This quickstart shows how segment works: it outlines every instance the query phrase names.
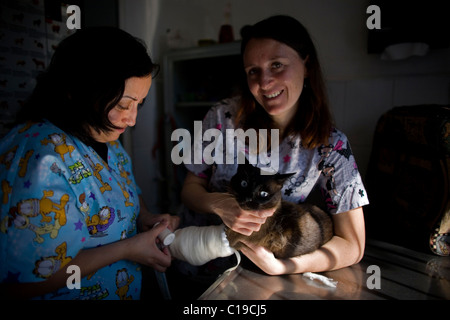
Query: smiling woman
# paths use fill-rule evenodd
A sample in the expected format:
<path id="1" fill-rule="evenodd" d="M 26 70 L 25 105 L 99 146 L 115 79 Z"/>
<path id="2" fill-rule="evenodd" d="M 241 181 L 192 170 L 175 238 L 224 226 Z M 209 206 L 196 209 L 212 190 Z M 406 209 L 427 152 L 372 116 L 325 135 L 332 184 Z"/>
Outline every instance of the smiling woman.
<path id="1" fill-rule="evenodd" d="M 280 159 L 279 163 L 270 163 L 280 174 L 296 172 L 284 181 L 281 192 L 284 201 L 296 203 L 310 201 L 322 208 L 332 217 L 334 229 L 332 239 L 312 253 L 286 258 L 277 258 L 274 253 L 261 246 L 248 242 L 239 250 L 265 273 L 273 275 L 334 270 L 357 263 L 363 255 L 365 242 L 364 220 L 362 206 L 368 204 L 367 195 L 346 135 L 333 126 L 320 65 L 314 45 L 308 32 L 300 22 L 290 16 L 272 16 L 242 30 L 241 55 L 246 77 L 246 85 L 242 87 L 240 96 L 222 100 L 207 113 L 202 124 L 203 136 L 208 136 L 209 130 L 214 130 L 214 136 L 222 146 L 226 145 L 227 132 L 242 130 L 246 132 L 252 129 L 260 135 L 275 130 L 280 130 L 275 141 L 269 140 L 264 148 L 253 151 L 250 142 L 238 149 L 249 159 L 258 155 L 257 167 L 262 169 L 268 165 L 260 160 L 263 152 L 269 154 L 277 153 L 275 159 Z M 235 232 L 247 236 L 263 230 L 267 219 L 274 214 L 276 208 L 254 209 L 240 208 L 236 196 L 229 194 L 230 179 L 238 170 L 239 157 L 235 156 L 233 163 L 216 161 L 224 158 L 229 150 L 215 147 L 213 161 L 185 164 L 188 171 L 182 190 L 182 197 L 185 207 L 182 213 L 184 225 L 218 225 L 222 223 Z M 204 270 L 224 270 L 235 262 L 219 260 Z M 210 150 L 211 139 L 203 139 L 203 150 Z M 181 264 L 180 271 L 193 269 Z M 197 269 L 201 277 L 206 275 Z"/>
<path id="2" fill-rule="evenodd" d="M 292 134 L 300 134 L 302 138 L 302 145 L 309 149 L 328 143 L 329 131 L 333 126 L 333 121 L 329 109 L 322 72 L 315 46 L 307 30 L 299 21 L 287 16 L 275 16 L 264 20 L 252 26 L 247 26 L 242 29 L 243 39 L 241 45 L 241 53 L 247 77 L 248 90 L 243 90 L 241 107 L 237 115 L 237 119 L 245 128 L 256 127 L 278 127 L 282 132 L 282 138 Z M 288 101 L 285 108 L 292 106 L 290 113 L 282 122 L 277 124 L 277 120 L 266 110 L 259 108 L 258 104 L 264 108 L 264 98 L 269 101 L 275 97 L 279 106 L 278 96 L 284 94 Z M 262 82 L 255 82 L 259 77 Z M 265 67 L 261 63 L 267 63 Z"/>
<path id="3" fill-rule="evenodd" d="M 288 126 L 290 121 L 297 110 L 299 103 L 299 98 L 302 93 L 304 81 L 307 74 L 304 60 L 300 57 L 294 49 L 282 43 L 272 39 L 264 38 L 260 39 L 256 38 L 250 40 L 247 45 L 243 58 L 249 89 L 256 101 L 263 107 L 267 114 L 271 116 L 275 126 L 283 130 Z"/>

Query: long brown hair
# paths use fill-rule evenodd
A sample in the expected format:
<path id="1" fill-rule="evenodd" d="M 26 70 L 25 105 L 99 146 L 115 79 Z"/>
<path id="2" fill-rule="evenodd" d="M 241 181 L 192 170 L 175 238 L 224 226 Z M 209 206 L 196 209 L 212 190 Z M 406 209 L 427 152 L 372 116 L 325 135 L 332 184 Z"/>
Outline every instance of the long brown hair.
<path id="1" fill-rule="evenodd" d="M 294 49 L 305 62 L 308 76 L 305 80 L 305 84 L 300 97 L 299 106 L 295 115 L 284 132 L 282 139 L 291 134 L 300 134 L 303 147 L 309 149 L 317 147 L 323 144 L 328 144 L 328 139 L 333 126 L 333 122 L 328 103 L 326 91 L 321 69 L 315 47 L 307 30 L 300 22 L 290 16 L 278 15 L 261 21 L 252 26 L 246 26 L 242 30 L 241 54 L 242 58 L 249 40 L 255 38 L 270 38 L 285 44 Z M 257 102 L 245 84 L 241 96 L 241 106 L 237 115 L 236 122 L 245 129 L 254 128 L 275 128 L 272 119 Z"/>

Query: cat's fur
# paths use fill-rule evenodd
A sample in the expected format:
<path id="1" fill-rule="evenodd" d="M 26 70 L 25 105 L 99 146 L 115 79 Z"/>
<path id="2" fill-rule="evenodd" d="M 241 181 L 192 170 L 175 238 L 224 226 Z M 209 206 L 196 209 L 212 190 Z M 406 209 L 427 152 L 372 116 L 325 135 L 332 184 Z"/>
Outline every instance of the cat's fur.
<path id="1" fill-rule="evenodd" d="M 297 204 L 282 200 L 281 193 L 283 182 L 294 174 L 261 175 L 260 170 L 248 163 L 238 165 L 238 171 L 232 178 L 230 182 L 229 191 L 236 199 L 242 209 L 249 210 L 259 210 L 277 207 L 275 213 L 267 219 L 258 232 L 253 232 L 249 237 L 227 229 L 226 234 L 230 245 L 238 250 L 242 247 L 241 239 L 263 247 L 274 253 L 275 258 L 287 258 L 302 255 L 314 251 L 332 238 L 333 232 L 332 221 L 328 214 L 316 206 L 308 204 Z"/>

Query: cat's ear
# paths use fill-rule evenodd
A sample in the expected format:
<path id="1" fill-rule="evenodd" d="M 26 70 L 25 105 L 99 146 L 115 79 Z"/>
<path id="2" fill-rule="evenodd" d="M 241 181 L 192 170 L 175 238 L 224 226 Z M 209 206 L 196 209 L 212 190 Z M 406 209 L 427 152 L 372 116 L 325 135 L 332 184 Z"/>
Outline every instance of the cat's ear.
<path id="1" fill-rule="evenodd" d="M 277 173 L 276 175 L 275 173 L 275 177 L 282 185 L 287 179 L 296 174 L 297 173 L 291 173 L 281 174 Z"/>
<path id="2" fill-rule="evenodd" d="M 246 157 L 244 157 L 245 161 L 245 163 L 244 161 L 245 166 L 250 166 L 254 167 L 250 162 L 248 158 Z"/>
<path id="3" fill-rule="evenodd" d="M 240 152 L 237 158 L 238 160 L 238 167 L 244 167 L 250 165 L 251 165 L 251 164 L 248 159 L 245 155 L 244 153 Z M 243 157 L 244 161 L 243 164 L 241 161 L 243 160 L 241 160 Z"/>
<path id="4" fill-rule="evenodd" d="M 242 167 L 242 169 L 251 170 L 253 168 L 255 167 L 250 163 L 250 162 L 247 157 L 244 156 L 245 161 L 244 164 L 238 166 Z"/>

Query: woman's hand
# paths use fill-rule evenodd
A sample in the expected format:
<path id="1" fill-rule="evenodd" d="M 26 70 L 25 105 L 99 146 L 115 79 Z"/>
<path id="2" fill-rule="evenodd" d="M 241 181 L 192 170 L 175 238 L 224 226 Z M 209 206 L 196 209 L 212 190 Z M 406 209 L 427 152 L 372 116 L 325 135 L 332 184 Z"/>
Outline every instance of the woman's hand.
<path id="1" fill-rule="evenodd" d="M 149 212 L 144 203 L 142 197 L 140 197 L 140 203 L 141 209 L 137 221 L 137 225 L 139 233 L 132 238 L 128 239 L 127 250 L 128 259 L 151 267 L 160 272 L 164 272 L 171 262 L 171 255 L 169 249 L 166 247 L 161 250 L 158 246 L 159 241 L 158 235 L 166 228 L 172 231 L 176 230 L 178 228 L 180 221 L 179 217 L 168 214 L 153 214 Z M 155 226 L 158 222 L 159 224 Z"/>
<path id="2" fill-rule="evenodd" d="M 167 247 L 166 247 L 161 250 L 158 246 L 159 240 L 157 237 L 169 224 L 167 220 L 161 220 L 159 224 L 153 228 L 135 235 L 134 237 L 127 239 L 126 254 L 127 259 L 153 268 L 158 271 L 163 272 L 171 265 L 171 254 Z"/>
<path id="3" fill-rule="evenodd" d="M 266 219 L 274 213 L 275 209 L 256 211 L 249 211 L 241 209 L 234 197 L 227 193 L 211 192 L 207 191 L 207 180 L 196 176 L 192 173 L 188 171 L 182 190 L 182 199 L 185 205 L 190 209 L 196 212 L 208 214 L 217 214 L 228 227 L 234 231 L 249 236 L 254 232 L 259 231 L 262 224 L 265 223 Z"/>
<path id="4" fill-rule="evenodd" d="M 270 275 L 289 274 L 309 272 L 319 272 L 335 270 L 349 266 L 357 263 L 363 258 L 365 243 L 365 234 L 363 210 L 361 207 L 337 214 L 332 216 L 334 229 L 334 237 L 315 251 L 299 256 L 286 259 L 276 259 L 272 253 L 264 248 L 244 242 L 246 246 L 240 250 L 244 254 L 263 271 Z"/>
<path id="5" fill-rule="evenodd" d="M 277 259 L 272 252 L 263 247 L 254 245 L 250 243 L 242 241 L 245 245 L 240 251 L 246 256 L 257 266 L 264 272 L 270 275 L 278 275 L 285 274 L 287 270 L 287 264 L 289 264 L 289 260 Z"/>
<path id="6" fill-rule="evenodd" d="M 275 212 L 275 208 L 271 209 L 250 211 L 241 209 L 235 198 L 228 194 L 224 193 L 211 193 L 212 208 L 213 212 L 220 216 L 225 225 L 234 231 L 248 236 L 260 230 L 262 224 L 264 224 L 267 218 L 271 216 Z"/>

